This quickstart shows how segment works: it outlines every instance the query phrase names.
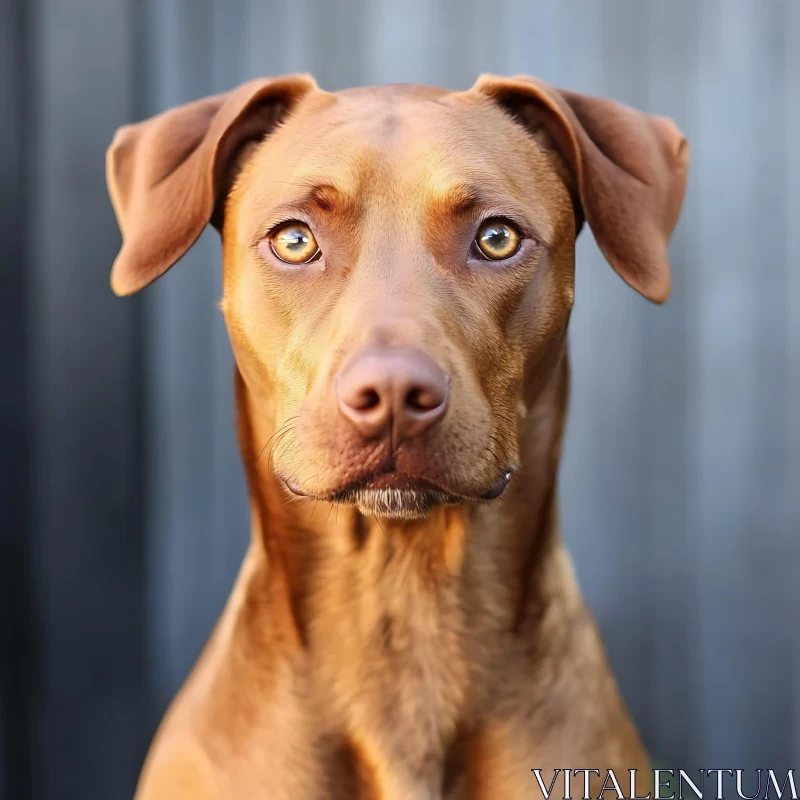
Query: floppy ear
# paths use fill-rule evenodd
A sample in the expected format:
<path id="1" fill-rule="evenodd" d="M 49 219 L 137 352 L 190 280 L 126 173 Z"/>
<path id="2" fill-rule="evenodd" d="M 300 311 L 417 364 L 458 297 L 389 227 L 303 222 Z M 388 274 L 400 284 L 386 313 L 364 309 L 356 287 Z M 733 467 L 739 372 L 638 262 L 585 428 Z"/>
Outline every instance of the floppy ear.
<path id="1" fill-rule="evenodd" d="M 260 139 L 282 119 L 299 99 L 318 87 L 311 76 L 296 75 L 275 79 L 262 79 L 248 82 L 227 93 L 210 97 L 173 109 L 140 123 L 122 127 L 116 133 L 106 155 L 107 185 L 124 242 L 112 268 L 111 285 L 117 295 L 127 295 L 136 292 L 160 276 L 187 252 L 211 220 L 224 187 L 226 171 L 238 151 L 249 140 Z"/>
<path id="2" fill-rule="evenodd" d="M 518 121 L 530 129 L 546 128 L 574 178 L 577 197 L 598 244 L 606 259 L 627 283 L 650 300 L 661 304 L 670 294 L 671 279 L 667 251 L 669 239 L 677 221 L 684 196 L 689 156 L 688 143 L 673 122 L 667 118 L 647 115 L 616 102 L 555 89 L 536 79 L 522 76 L 507 79 L 483 74 L 472 89 L 492 98 Z"/>

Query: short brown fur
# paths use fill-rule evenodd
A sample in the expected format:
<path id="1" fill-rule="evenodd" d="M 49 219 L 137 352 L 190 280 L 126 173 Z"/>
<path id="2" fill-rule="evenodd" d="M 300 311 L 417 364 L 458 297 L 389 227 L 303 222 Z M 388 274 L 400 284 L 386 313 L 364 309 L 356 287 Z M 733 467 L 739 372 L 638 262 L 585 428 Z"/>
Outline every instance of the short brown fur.
<path id="1" fill-rule="evenodd" d="M 639 292 L 660 303 L 670 291 L 666 248 L 682 202 L 688 158 L 686 142 L 672 123 L 607 101 L 555 90 L 534 79 L 484 76 L 466 93 L 403 85 L 324 93 L 307 75 L 260 80 L 120 130 L 108 152 L 108 181 L 124 242 L 111 279 L 118 294 L 133 293 L 160 275 L 185 253 L 209 221 L 222 228 L 224 291 L 221 303 L 236 361 L 238 434 L 251 498 L 253 537 L 236 585 L 206 649 L 161 725 L 139 782 L 138 800 L 260 797 L 281 799 L 530 798 L 539 792 L 530 768 L 641 769 L 646 782 L 647 758 L 619 694 L 593 620 L 584 604 L 558 530 L 557 477 L 569 386 L 566 332 L 573 300 L 575 236 L 586 218 L 611 265 Z M 393 448 L 383 440 L 364 442 L 337 412 L 332 386 L 340 369 L 360 348 L 410 346 L 428 353 L 450 376 L 450 400 L 444 419 L 423 435 Z M 376 516 L 327 500 L 337 488 L 386 469 L 425 479 L 460 499 L 405 518 Z M 311 223 L 325 261 L 293 272 L 271 261 L 260 244 L 278 222 L 299 217 Z M 510 217 L 526 234 L 524 249 L 506 266 L 476 263 L 467 253 L 482 216 Z M 499 499 L 479 500 L 505 471 L 513 476 Z"/>

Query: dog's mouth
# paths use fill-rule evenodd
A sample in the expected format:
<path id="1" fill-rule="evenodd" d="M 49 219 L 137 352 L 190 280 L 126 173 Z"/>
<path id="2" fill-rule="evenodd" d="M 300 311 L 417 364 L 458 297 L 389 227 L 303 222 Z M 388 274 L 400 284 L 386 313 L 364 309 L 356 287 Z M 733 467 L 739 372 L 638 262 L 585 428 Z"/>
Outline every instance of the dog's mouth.
<path id="1" fill-rule="evenodd" d="M 391 470 L 368 475 L 328 493 L 321 495 L 312 494 L 304 491 L 287 479 L 281 478 L 288 491 L 295 496 L 329 502 L 355 506 L 365 515 L 399 519 L 415 519 L 425 516 L 438 505 L 456 505 L 466 502 L 485 502 L 499 497 L 509 483 L 512 473 L 507 471 L 497 478 L 486 491 L 478 495 L 459 494 L 426 479 Z"/>

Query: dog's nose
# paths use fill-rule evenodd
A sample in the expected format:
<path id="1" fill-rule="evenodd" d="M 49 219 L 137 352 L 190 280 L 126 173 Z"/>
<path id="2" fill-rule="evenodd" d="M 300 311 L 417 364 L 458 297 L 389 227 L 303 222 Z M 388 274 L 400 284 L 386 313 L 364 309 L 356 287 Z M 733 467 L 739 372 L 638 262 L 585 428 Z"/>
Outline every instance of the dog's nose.
<path id="1" fill-rule="evenodd" d="M 394 348 L 366 351 L 355 357 L 338 376 L 336 382 L 337 403 L 341 413 L 352 422 L 365 438 L 375 438 L 391 432 L 392 442 L 395 446 L 402 440 L 418 436 L 443 417 L 447 406 L 449 391 L 449 378 L 430 357 L 418 350 Z"/>

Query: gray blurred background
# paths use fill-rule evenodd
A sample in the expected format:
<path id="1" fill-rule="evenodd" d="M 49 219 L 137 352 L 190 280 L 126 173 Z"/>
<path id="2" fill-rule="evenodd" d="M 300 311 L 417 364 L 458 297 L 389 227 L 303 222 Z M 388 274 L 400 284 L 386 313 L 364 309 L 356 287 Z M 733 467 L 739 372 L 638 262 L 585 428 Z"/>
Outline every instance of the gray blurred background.
<path id="1" fill-rule="evenodd" d="M 588 230 L 579 239 L 576 305 L 571 328 L 574 386 L 561 487 L 564 527 L 582 585 L 601 626 L 623 693 L 655 759 L 671 767 L 800 768 L 800 1 L 690 0 L 548 0 L 319 0 L 0 0 L 0 520 L 0 799 L 130 798 L 147 744 L 167 703 L 188 671 L 223 604 L 249 537 L 248 509 L 233 429 L 232 362 L 220 312 L 220 246 L 213 231 L 165 278 L 131 300 L 112 297 L 107 274 L 120 241 L 104 184 L 104 152 L 116 127 L 257 76 L 310 70 L 326 90 L 379 82 L 423 82 L 467 89 L 481 71 L 535 74 L 557 86 L 611 97 L 676 119 L 693 146 L 689 192 L 671 250 L 675 291 L 665 308 L 653 307 L 625 286 L 602 260 Z"/>

